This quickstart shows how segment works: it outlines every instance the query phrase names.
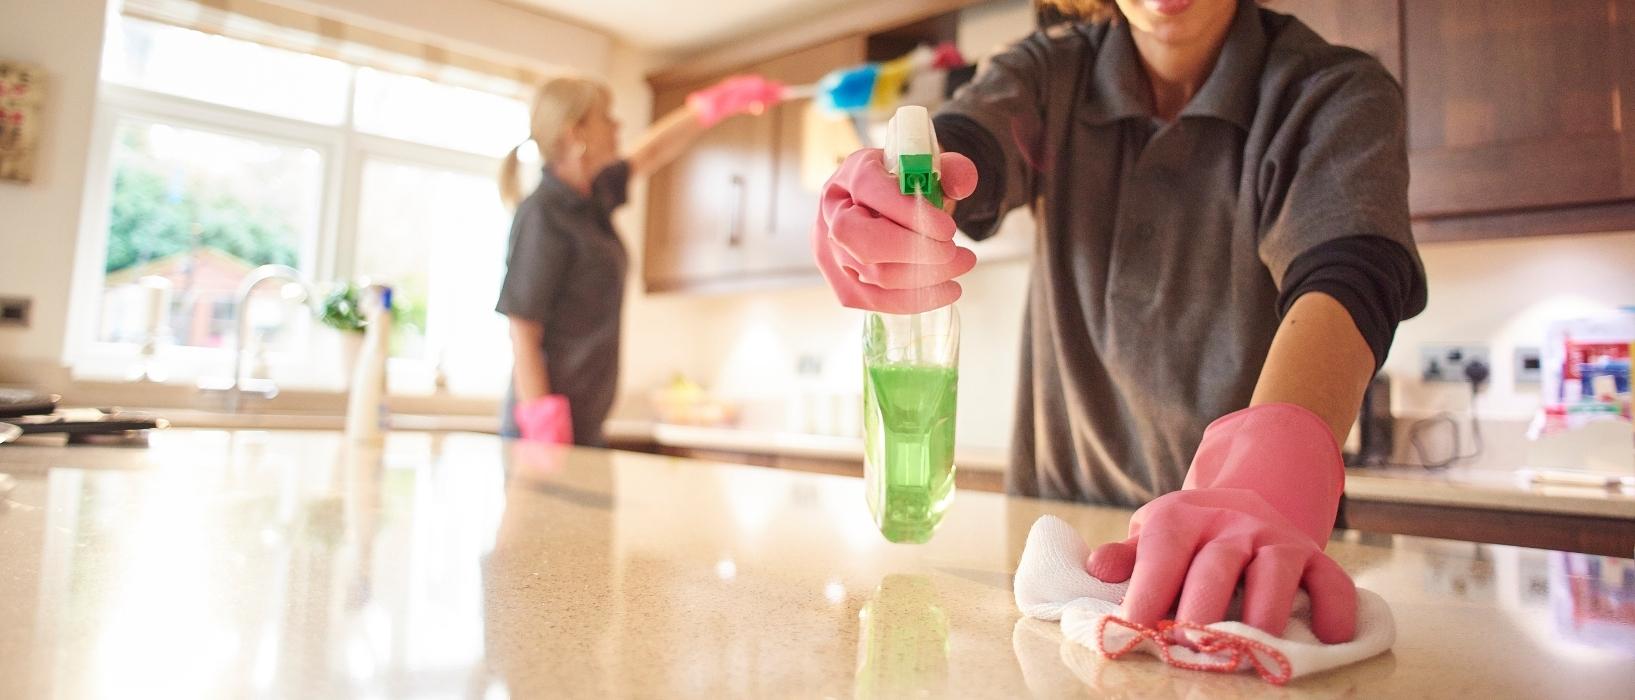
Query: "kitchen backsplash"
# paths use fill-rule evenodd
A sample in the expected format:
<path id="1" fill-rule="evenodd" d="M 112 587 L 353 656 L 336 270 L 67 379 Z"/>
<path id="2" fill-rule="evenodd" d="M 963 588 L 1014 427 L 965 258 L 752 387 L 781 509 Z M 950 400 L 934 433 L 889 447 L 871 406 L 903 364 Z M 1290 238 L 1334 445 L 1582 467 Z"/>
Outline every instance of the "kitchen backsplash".
<path id="1" fill-rule="evenodd" d="M 1496 360 L 1491 383 L 1478 402 L 1482 417 L 1508 423 L 1525 421 L 1538 407 L 1537 384 L 1515 384 L 1510 359 L 1516 346 L 1540 346 L 1548 320 L 1635 303 L 1635 232 L 1437 244 L 1421 248 L 1430 286 L 1427 310 L 1401 326 L 1385 368 L 1394 378 L 1395 412 L 1408 417 L 1444 410 L 1463 411 L 1469 398 L 1461 385 L 1427 385 L 1417 379 L 1418 347 L 1426 342 L 1485 342 Z M 811 287 L 732 296 L 656 298 L 674 324 L 684 324 L 691 346 L 673 368 L 699 380 L 723 396 L 765 407 L 797 394 L 802 385 L 798 364 L 802 355 L 820 359 L 822 383 L 828 391 L 854 393 L 860 389 L 859 312 L 840 308 L 825 288 Z M 959 305 L 963 328 L 958 429 L 963 443 L 986 446 L 1007 446 L 1012 420 L 1028 262 L 1014 260 L 984 263 L 962 280 L 966 291 Z M 632 327 L 631 345 L 652 348 L 662 342 L 642 327 Z"/>

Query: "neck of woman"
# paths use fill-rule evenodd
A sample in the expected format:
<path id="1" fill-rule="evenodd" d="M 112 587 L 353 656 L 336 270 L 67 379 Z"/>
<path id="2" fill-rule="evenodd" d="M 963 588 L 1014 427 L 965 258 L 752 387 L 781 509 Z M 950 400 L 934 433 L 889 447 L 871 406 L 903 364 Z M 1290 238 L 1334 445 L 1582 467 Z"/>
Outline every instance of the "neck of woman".
<path id="1" fill-rule="evenodd" d="M 589 173 L 582 158 L 560 160 L 552 163 L 549 166 L 554 176 L 565 184 L 582 195 L 589 196 L 594 178 L 594 173 Z"/>
<path id="2" fill-rule="evenodd" d="M 1186 105 L 1208 78 L 1224 45 L 1229 23 L 1211 29 L 1210 34 L 1184 43 L 1169 43 L 1147 33 L 1131 32 L 1153 97 L 1154 115 L 1166 122 L 1174 121 Z"/>

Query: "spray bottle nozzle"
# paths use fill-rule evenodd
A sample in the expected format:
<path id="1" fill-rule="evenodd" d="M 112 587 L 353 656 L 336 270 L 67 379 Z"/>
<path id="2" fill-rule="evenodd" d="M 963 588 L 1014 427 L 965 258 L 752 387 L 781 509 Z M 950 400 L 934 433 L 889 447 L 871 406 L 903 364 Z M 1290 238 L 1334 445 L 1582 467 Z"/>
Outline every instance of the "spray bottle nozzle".
<path id="1" fill-rule="evenodd" d="M 936 159 L 939 151 L 929 112 L 922 106 L 905 106 L 899 108 L 888 125 L 888 139 L 884 147 L 887 170 L 898 177 L 900 192 L 905 195 L 921 195 L 934 206 L 942 208 L 943 199 Z"/>
<path id="2" fill-rule="evenodd" d="M 934 168 L 934 156 L 927 154 L 899 155 L 898 174 L 900 192 L 905 195 L 923 195 L 934 207 L 942 208 L 943 200 L 939 177 Z"/>

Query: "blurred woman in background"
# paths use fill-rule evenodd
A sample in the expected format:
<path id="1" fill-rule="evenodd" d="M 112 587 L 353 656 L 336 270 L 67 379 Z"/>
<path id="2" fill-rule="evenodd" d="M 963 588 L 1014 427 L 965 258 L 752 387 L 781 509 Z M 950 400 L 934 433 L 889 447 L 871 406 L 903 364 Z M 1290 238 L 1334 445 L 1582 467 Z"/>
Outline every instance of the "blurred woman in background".
<path id="1" fill-rule="evenodd" d="M 530 137 L 545 161 L 540 183 L 532 193 L 523 197 L 517 148 L 506 157 L 499 180 L 502 199 L 516 211 L 509 242 L 507 269 L 496 310 L 509 318 L 514 358 L 513 376 L 502 412 L 502 436 L 565 444 L 605 445 L 602 426 L 615 398 L 619 358 L 620 314 L 627 267 L 627 253 L 612 224 L 610 213 L 625 202 L 630 177 L 649 174 L 673 160 L 709 128 L 735 114 L 759 113 L 782 97 L 783 86 L 756 76 L 736 76 L 690 95 L 684 107 L 664 116 L 647 129 L 633 149 L 621 156 L 609 89 L 602 83 L 579 77 L 554 78 L 539 87 L 531 106 Z"/>

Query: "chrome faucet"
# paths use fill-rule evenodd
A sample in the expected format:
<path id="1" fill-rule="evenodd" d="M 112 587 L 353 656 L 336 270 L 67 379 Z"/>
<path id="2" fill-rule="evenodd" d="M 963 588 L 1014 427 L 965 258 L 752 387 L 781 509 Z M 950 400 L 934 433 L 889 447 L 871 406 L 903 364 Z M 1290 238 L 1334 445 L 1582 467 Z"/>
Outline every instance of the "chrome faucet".
<path id="1" fill-rule="evenodd" d="M 201 381 L 199 388 L 209 390 L 224 390 L 227 395 L 227 410 L 234 413 L 239 410 L 243 393 L 249 384 L 259 385 L 255 392 L 268 399 L 275 397 L 278 392 L 277 387 L 269 380 L 246 380 L 243 375 L 244 347 L 251 332 L 249 308 L 249 300 L 256 288 L 267 281 L 282 280 L 288 285 L 294 284 L 300 288 L 299 296 L 285 295 L 290 301 L 303 301 L 311 296 L 311 287 L 295 269 L 285 265 L 269 264 L 257 267 L 245 277 L 238 289 L 235 309 L 236 317 L 236 330 L 233 355 L 233 372 L 230 383 L 222 387 L 221 382 Z"/>

